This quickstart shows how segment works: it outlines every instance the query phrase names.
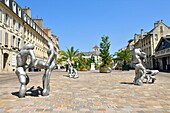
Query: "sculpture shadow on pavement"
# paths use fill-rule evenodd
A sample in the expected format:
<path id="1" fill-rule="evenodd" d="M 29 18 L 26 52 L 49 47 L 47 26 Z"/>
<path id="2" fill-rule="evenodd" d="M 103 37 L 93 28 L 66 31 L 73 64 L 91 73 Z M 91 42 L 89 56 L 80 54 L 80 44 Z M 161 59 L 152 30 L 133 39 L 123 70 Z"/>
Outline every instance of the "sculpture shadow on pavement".
<path id="1" fill-rule="evenodd" d="M 31 88 L 27 90 L 25 96 L 39 97 L 39 95 L 43 95 L 40 93 L 43 91 L 43 87 L 42 89 L 39 85 L 36 89 L 33 85 Z M 19 95 L 19 91 L 17 92 L 12 92 L 11 94 L 18 97 Z"/>

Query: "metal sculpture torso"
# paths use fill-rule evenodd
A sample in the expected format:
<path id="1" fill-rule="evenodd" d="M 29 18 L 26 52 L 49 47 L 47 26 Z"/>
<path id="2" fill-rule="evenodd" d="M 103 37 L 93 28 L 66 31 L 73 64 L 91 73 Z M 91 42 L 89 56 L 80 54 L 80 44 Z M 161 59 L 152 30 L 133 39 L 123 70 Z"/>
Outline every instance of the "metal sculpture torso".
<path id="1" fill-rule="evenodd" d="M 151 79 L 153 84 L 155 80 L 154 76 L 160 71 L 156 70 L 151 70 L 147 69 L 146 71 L 146 69 L 143 64 L 144 64 L 146 56 L 146 53 L 142 52 L 140 48 L 138 48 L 134 50 L 134 57 L 136 58 L 134 63 L 136 64 L 135 67 L 135 73 L 134 84 L 137 85 L 141 85 L 143 84 L 143 80 L 146 79 L 147 79 L 147 81 L 148 83 Z"/>
<path id="2" fill-rule="evenodd" d="M 77 71 L 74 67 L 73 69 L 73 66 L 70 60 L 68 59 L 67 61 L 68 65 L 68 69 L 69 77 L 71 78 L 75 77 L 73 78 L 78 78 L 79 77 L 77 73 Z"/>

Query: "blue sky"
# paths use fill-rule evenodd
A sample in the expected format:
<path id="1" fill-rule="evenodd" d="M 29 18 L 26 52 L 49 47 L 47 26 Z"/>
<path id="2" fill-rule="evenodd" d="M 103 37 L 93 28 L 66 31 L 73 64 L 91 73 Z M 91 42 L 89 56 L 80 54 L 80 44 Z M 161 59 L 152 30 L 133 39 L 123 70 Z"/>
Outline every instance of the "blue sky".
<path id="1" fill-rule="evenodd" d="M 53 34 L 59 36 L 59 43 L 60 49 L 65 50 L 67 46 L 69 48 L 73 46 L 83 52 L 87 51 L 91 51 L 93 46 L 97 44 L 99 46 L 100 41 L 102 36 L 105 35 L 109 36 L 109 40 L 111 43 L 110 51 L 112 54 L 122 47 L 126 46 L 129 39 L 132 39 L 135 33 L 140 33 L 140 29 L 144 29 L 144 31 L 148 31 L 152 29 L 155 21 L 162 20 L 166 25 L 170 25 L 170 0 L 47 0 L 49 1 L 41 0 L 15 0 L 22 8 L 26 6 L 31 8 L 32 18 L 37 18 L 35 17 L 43 18 L 44 23 L 44 27 L 52 29 Z"/>

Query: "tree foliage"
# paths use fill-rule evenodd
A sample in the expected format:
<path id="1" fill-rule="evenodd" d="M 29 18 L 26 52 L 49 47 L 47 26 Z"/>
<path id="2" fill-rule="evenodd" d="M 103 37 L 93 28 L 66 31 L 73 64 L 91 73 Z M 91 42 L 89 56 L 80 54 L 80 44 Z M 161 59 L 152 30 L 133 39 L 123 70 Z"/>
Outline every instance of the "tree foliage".
<path id="1" fill-rule="evenodd" d="M 67 61 L 65 60 L 70 59 L 70 61 L 72 61 L 78 56 L 79 52 L 79 51 L 77 48 L 75 51 L 73 46 L 69 49 L 68 47 L 66 51 L 62 50 L 59 52 L 61 56 L 62 61 Z"/>
<path id="2" fill-rule="evenodd" d="M 100 54 L 99 55 L 102 59 L 102 63 L 101 67 L 105 67 L 109 66 L 111 61 L 112 61 L 111 56 L 111 54 L 109 52 L 110 45 L 111 45 L 109 41 L 108 42 L 109 37 L 108 36 L 104 36 L 100 38 L 102 38 L 102 41 L 100 43 Z"/>
<path id="3" fill-rule="evenodd" d="M 126 65 L 128 61 L 130 61 L 132 57 L 131 52 L 129 49 L 126 49 L 115 53 L 115 55 L 118 57 L 113 60 L 122 61 L 123 61 L 124 65 Z"/>

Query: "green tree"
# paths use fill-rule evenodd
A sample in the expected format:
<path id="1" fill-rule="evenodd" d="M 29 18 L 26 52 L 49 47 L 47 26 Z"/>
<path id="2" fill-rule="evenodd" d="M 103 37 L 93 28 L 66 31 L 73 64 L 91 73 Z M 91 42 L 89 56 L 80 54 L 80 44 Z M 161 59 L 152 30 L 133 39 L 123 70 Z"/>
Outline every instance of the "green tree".
<path id="1" fill-rule="evenodd" d="M 69 49 L 68 47 L 66 51 L 61 50 L 59 53 L 60 53 L 62 61 L 67 61 L 65 60 L 70 59 L 70 61 L 74 61 L 77 56 L 78 56 L 79 52 L 78 48 L 77 51 L 76 49 L 75 51 L 73 46 Z"/>
<path id="2" fill-rule="evenodd" d="M 118 57 L 113 60 L 122 61 L 124 66 L 125 65 L 129 62 L 127 61 L 130 61 L 132 57 L 131 52 L 129 49 L 126 49 L 115 53 L 115 55 Z"/>
<path id="3" fill-rule="evenodd" d="M 109 41 L 108 42 L 109 37 L 108 36 L 104 36 L 100 38 L 102 38 L 102 41 L 100 43 L 100 52 L 99 56 L 102 58 L 102 62 L 101 67 L 106 67 L 110 66 L 110 64 L 112 60 L 111 54 L 109 52 L 110 45 L 111 45 Z"/>

